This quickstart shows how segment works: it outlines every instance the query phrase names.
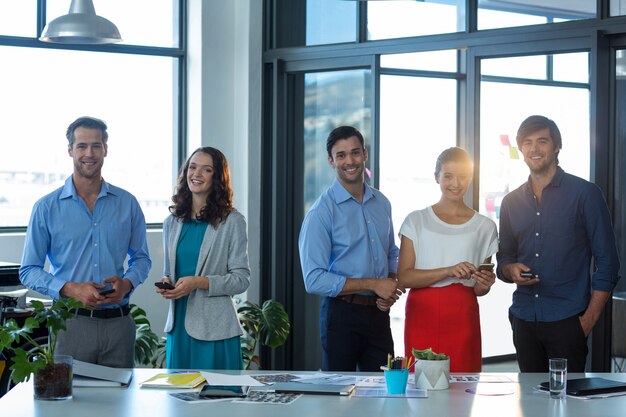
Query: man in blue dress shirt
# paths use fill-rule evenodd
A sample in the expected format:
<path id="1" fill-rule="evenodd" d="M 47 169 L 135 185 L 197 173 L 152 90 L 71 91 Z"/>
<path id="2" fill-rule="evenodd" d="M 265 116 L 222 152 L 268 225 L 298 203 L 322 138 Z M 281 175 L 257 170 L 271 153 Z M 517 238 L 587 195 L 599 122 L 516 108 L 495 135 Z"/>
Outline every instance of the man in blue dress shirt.
<path id="1" fill-rule="evenodd" d="M 130 193 L 105 182 L 100 174 L 107 151 L 107 126 L 102 120 L 82 116 L 67 128 L 68 152 L 73 161 L 73 174 L 62 187 L 43 197 L 34 206 L 28 228 L 19 276 L 25 286 L 53 298 L 71 297 L 84 303 L 89 308 L 76 310 L 76 318 L 67 322 L 67 331 L 58 334 L 56 353 L 70 355 L 79 360 L 108 366 L 130 368 L 134 363 L 135 324 L 129 312 L 129 298 L 132 291 L 146 279 L 151 266 L 146 240 L 146 223 L 138 202 Z M 50 263 L 49 273 L 43 268 L 47 257 Z M 128 269 L 124 270 L 124 261 L 128 255 Z"/>
<path id="2" fill-rule="evenodd" d="M 320 315 L 321 340 L 323 352 L 322 367 L 323 371 L 378 371 L 387 361 L 387 355 L 394 352 L 390 326 L 389 309 L 403 291 L 396 283 L 398 249 L 395 245 L 390 203 L 382 193 L 365 183 L 364 176 L 367 155 L 362 134 L 355 127 L 343 126 L 333 130 L 327 140 L 328 163 L 336 172 L 336 178 L 328 190 L 319 197 L 305 217 L 299 237 L 299 248 L 304 281 L 307 292 L 323 296 Z"/>
<path id="3" fill-rule="evenodd" d="M 548 358 L 560 357 L 567 358 L 569 372 L 584 372 L 587 353 L 587 337 L 596 323 L 611 292 L 619 279 L 619 262 L 615 238 L 607 205 L 599 188 L 594 184 L 564 172 L 558 165 L 558 155 L 562 147 L 559 129 L 553 121 L 543 116 L 530 116 L 521 125 L 517 134 L 517 144 L 530 170 L 528 181 L 503 199 L 500 214 L 500 239 L 497 274 L 501 280 L 517 284 L 509 314 L 519 366 L 522 372 L 548 372 Z M 521 273 L 531 273 L 529 278 Z"/>

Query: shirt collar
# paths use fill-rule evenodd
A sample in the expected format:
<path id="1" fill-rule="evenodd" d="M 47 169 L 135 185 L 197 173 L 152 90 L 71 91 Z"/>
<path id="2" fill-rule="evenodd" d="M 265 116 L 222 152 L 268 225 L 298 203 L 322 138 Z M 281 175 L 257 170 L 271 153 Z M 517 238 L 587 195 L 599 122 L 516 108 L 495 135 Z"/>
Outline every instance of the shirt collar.
<path id="1" fill-rule="evenodd" d="M 59 199 L 72 198 L 78 198 L 77 192 L 72 180 L 73 176 L 71 176 L 66 179 L 63 188 L 59 197 Z M 107 182 L 102 179 L 102 183 L 101 190 L 98 196 L 98 198 L 104 197 L 108 194 L 115 194 L 109 186 Z"/>
<path id="2" fill-rule="evenodd" d="M 330 187 L 332 191 L 335 202 L 339 204 L 346 201 L 350 199 L 356 200 L 344 187 L 336 177 Z M 364 190 L 363 203 L 374 197 L 374 195 L 371 190 L 371 188 L 368 184 L 364 184 Z"/>
<path id="3" fill-rule="evenodd" d="M 565 174 L 564 170 L 559 166 L 557 166 L 557 169 L 555 174 L 551 181 L 550 180 L 549 186 L 554 187 L 558 187 L 560 186 Z M 524 188 L 527 193 L 533 193 L 532 188 L 530 176 L 529 176 L 526 183 L 524 184 Z"/>

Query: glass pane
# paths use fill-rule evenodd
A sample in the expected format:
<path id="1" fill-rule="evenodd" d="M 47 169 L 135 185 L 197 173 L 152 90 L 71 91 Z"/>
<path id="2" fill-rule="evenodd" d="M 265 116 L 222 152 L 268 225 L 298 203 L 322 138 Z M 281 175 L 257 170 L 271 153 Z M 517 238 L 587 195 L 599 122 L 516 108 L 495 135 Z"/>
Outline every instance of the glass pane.
<path id="1" fill-rule="evenodd" d="M 564 0 L 555 0 L 548 2 L 541 0 L 478 0 L 478 30 L 539 24 L 551 22 L 559 22 L 571 20 L 592 19 L 596 17 L 596 0 L 582 0 L 578 1 Z"/>
<path id="2" fill-rule="evenodd" d="M 9 36 L 32 37 L 36 37 L 37 21 L 36 23 L 37 0 L 0 0 L 0 35 Z"/>
<path id="3" fill-rule="evenodd" d="M 397 233 L 406 216 L 412 211 L 426 207 L 437 202 L 440 196 L 440 190 L 434 179 L 435 161 L 442 150 L 456 145 L 456 96 L 457 82 L 453 79 L 443 79 L 381 75 L 380 98 L 380 189 L 392 203 L 393 229 Z M 404 348 L 404 308 L 406 297 L 402 297 L 391 309 L 391 325 L 395 349 L 395 353 L 401 355 Z"/>
<path id="4" fill-rule="evenodd" d="M 381 67 L 390 68 L 408 69 L 434 71 L 453 72 L 457 71 L 457 50 L 443 50 L 441 51 L 425 52 L 381 55 Z"/>
<path id="5" fill-rule="evenodd" d="M 0 47 L 3 63 L 0 69 L 0 90 L 3 98 L 0 102 L 0 113 L 4 116 L 0 127 L 0 138 L 5 142 L 10 141 L 10 152 L 0 152 L 0 226 L 26 226 L 33 204 L 37 199 L 59 187 L 72 172 L 72 163 L 67 153 L 66 127 L 77 117 L 87 115 L 103 118 L 109 126 L 108 155 L 103 166 L 103 176 L 108 182 L 126 189 L 138 198 L 148 222 L 162 222 L 168 213 L 173 182 L 173 152 L 176 132 L 174 105 L 177 94 L 174 70 L 176 66 L 174 58 L 33 48 Z"/>
<path id="6" fill-rule="evenodd" d="M 367 3 L 368 39 L 371 40 L 406 37 L 446 33 L 460 32 L 465 30 L 465 0 L 425 0 L 423 1 L 371 1 Z"/>
<path id="7" fill-rule="evenodd" d="M 178 21 L 180 2 L 176 0 L 135 0 L 131 1 L 123 0 L 94 0 L 93 2 L 96 14 L 109 20 L 115 24 L 119 30 L 123 40 L 120 44 L 127 44 L 147 46 L 170 47 L 179 47 L 178 30 Z M 57 17 L 68 13 L 70 4 L 69 0 L 47 0 L 47 22 Z"/>
<path id="8" fill-rule="evenodd" d="M 521 154 L 517 149 L 515 137 L 520 123 L 528 116 L 534 114 L 544 115 L 554 120 L 559 127 L 563 138 L 563 149 L 559 155 L 560 164 L 565 171 L 588 180 L 590 171 L 589 110 L 589 93 L 587 89 L 540 86 L 520 84 L 481 82 L 480 161 L 480 177 L 479 212 L 493 219 L 498 224 L 499 208 L 503 197 L 527 180 L 529 172 Z M 491 342 L 483 344 L 483 356 L 497 356 L 515 352 L 512 342 L 510 325 L 506 315 L 500 314 L 509 308 L 514 285 L 494 285 L 489 295 L 480 298 L 482 338 Z"/>
<path id="9" fill-rule="evenodd" d="M 589 52 L 582 52 L 580 53 L 558 54 L 553 56 L 553 78 L 557 81 L 562 81 L 588 83 L 589 81 Z"/>
<path id="10" fill-rule="evenodd" d="M 358 2 L 345 1 L 341 0 L 307 0 L 306 5 L 306 45 L 330 44 L 334 43 L 351 42 L 355 42 L 357 38 L 357 8 Z"/>
<path id="11" fill-rule="evenodd" d="M 371 137 L 370 129 L 371 121 L 370 70 L 352 70 L 331 72 L 305 74 L 304 145 L 304 208 L 306 213 L 318 197 L 331 183 L 335 176 L 335 172 L 329 167 L 327 159 L 326 142 L 327 137 L 331 130 L 342 125 L 351 125 L 360 130 L 364 137 L 368 150 Z"/>
<path id="12" fill-rule="evenodd" d="M 626 15 L 626 2 L 623 0 L 610 0 L 610 16 L 617 16 Z"/>
<path id="13" fill-rule="evenodd" d="M 546 55 L 531 56 L 485 59 L 481 60 L 481 75 L 487 75 L 519 78 L 536 79 L 547 79 L 547 62 Z"/>

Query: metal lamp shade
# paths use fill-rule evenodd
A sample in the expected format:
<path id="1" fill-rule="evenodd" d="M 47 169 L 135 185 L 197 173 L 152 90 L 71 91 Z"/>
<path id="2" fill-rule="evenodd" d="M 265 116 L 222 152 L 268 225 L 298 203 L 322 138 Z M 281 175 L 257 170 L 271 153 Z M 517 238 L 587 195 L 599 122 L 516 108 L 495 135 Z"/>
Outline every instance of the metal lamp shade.
<path id="1" fill-rule="evenodd" d="M 69 13 L 53 20 L 48 23 L 39 39 L 44 42 L 74 44 L 106 44 L 118 42 L 122 40 L 118 29 L 112 22 L 95 14 L 95 10 L 91 0 L 72 0 Z"/>

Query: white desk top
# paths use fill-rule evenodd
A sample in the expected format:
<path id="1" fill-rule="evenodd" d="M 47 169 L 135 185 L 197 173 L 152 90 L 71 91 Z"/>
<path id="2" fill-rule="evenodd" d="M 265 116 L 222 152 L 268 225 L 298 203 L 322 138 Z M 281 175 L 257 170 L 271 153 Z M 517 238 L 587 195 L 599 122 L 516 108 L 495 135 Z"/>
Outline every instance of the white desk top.
<path id="1" fill-rule="evenodd" d="M 547 374 L 485 374 L 490 375 L 505 375 L 515 382 L 510 384 L 514 394 L 498 396 L 485 396 L 466 393 L 466 389 L 475 387 L 476 383 L 452 383 L 449 390 L 429 392 L 429 398 L 375 398 L 305 395 L 289 405 L 255 404 L 220 402 L 201 404 L 188 404 L 167 395 L 169 390 L 139 388 L 138 384 L 151 376 L 165 370 L 149 369 L 136 369 L 130 388 L 74 388 L 73 399 L 64 401 L 34 401 L 32 381 L 17 386 L 0 399 L 0 408 L 3 417 L 95 417 L 140 416 L 205 417 L 209 416 L 246 417 L 308 417 L 345 417 L 388 416 L 397 417 L 436 416 L 513 417 L 517 416 L 540 417 L 544 416 L 567 417 L 623 417 L 626 412 L 626 396 L 589 400 L 568 397 L 566 400 L 551 400 L 546 394 L 534 392 L 533 387 L 547 379 Z M 600 376 L 610 379 L 626 381 L 626 374 L 586 374 L 586 376 Z M 569 379 L 580 378 L 584 374 L 570 374 Z"/>

